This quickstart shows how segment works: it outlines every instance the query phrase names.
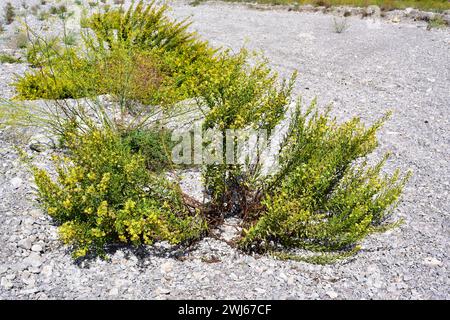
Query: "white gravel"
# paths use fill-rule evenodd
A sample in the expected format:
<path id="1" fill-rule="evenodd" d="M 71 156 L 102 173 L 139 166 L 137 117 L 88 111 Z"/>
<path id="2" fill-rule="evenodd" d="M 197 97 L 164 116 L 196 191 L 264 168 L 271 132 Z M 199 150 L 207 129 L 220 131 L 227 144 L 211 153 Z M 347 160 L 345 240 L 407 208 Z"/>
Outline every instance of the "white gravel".
<path id="1" fill-rule="evenodd" d="M 280 261 L 264 256 L 243 255 L 220 240 L 207 238 L 186 253 L 161 244 L 145 248 L 119 248 L 110 254 L 110 261 L 88 260 L 79 265 L 73 263 L 70 254 L 57 238 L 56 229 L 46 215 L 35 207 L 33 181 L 20 162 L 14 147 L 16 137 L 5 131 L 0 131 L 0 299 L 130 299 L 222 298 L 301 299 L 450 299 L 449 261 L 450 157 L 450 29 L 426 31 L 425 23 L 376 21 L 369 22 L 356 17 L 349 17 L 349 29 L 341 34 L 333 33 L 331 16 L 318 13 L 301 13 L 282 10 L 260 11 L 237 5 L 210 3 L 194 8 L 178 0 L 172 4 L 174 17 L 194 16 L 192 28 L 213 44 L 238 50 L 244 44 L 251 49 L 263 50 L 274 68 L 285 77 L 295 69 L 299 70 L 298 91 L 307 104 L 316 95 L 320 105 L 334 104 L 333 114 L 341 120 L 357 115 L 368 121 L 378 118 L 387 110 L 394 110 L 393 117 L 380 133 L 380 152 L 392 150 L 393 156 L 386 170 L 396 167 L 413 169 L 414 175 L 405 190 L 403 201 L 394 214 L 406 220 L 401 227 L 383 234 L 370 236 L 363 244 L 363 250 L 348 261 L 326 266 L 322 266 L 290 261 Z M 24 73 L 26 65 L 0 64 L 0 97 L 9 98 L 15 93 L 8 84 L 16 73 Z M 7 33 L 0 36 L 0 50 L 9 49 L 13 26 L 7 26 Z M 50 150 L 38 153 L 28 150 L 42 166 L 47 166 Z M 35 20 L 36 27 L 43 23 Z"/>

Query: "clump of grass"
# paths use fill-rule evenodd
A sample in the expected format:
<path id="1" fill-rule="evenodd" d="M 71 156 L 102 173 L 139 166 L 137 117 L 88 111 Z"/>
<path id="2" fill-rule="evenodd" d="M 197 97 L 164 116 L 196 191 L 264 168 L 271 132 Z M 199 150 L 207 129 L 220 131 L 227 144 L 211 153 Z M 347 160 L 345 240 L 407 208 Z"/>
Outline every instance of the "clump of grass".
<path id="1" fill-rule="evenodd" d="M 435 16 L 429 20 L 427 24 L 427 30 L 436 29 L 438 29 L 446 27 L 447 25 L 446 21 L 440 16 Z"/>
<path id="2" fill-rule="evenodd" d="M 16 14 L 14 8 L 10 2 L 9 1 L 6 5 L 5 10 L 5 20 L 6 24 L 10 24 L 14 21 Z"/>
<path id="3" fill-rule="evenodd" d="M 15 35 L 14 42 L 16 46 L 18 49 L 22 49 L 26 48 L 29 42 L 29 39 L 27 34 L 25 31 L 21 31 Z"/>
<path id="4" fill-rule="evenodd" d="M 50 18 L 50 13 L 47 11 L 41 11 L 38 15 L 38 17 L 37 15 L 38 20 L 43 21 L 48 20 L 49 16 Z"/>
<path id="5" fill-rule="evenodd" d="M 114 0 L 114 4 L 116 5 L 120 5 L 124 4 L 124 0 Z"/>
<path id="6" fill-rule="evenodd" d="M 0 63 L 20 63 L 21 61 L 21 59 L 20 58 L 16 58 L 11 55 L 7 54 L 0 54 Z"/>
<path id="7" fill-rule="evenodd" d="M 349 25 L 347 19 L 345 18 L 338 19 L 334 17 L 333 20 L 333 26 L 334 32 L 339 34 L 345 32 L 349 27 Z"/>
<path id="8" fill-rule="evenodd" d="M 68 46 L 72 46 L 76 44 L 77 38 L 77 37 L 76 33 L 72 32 L 68 32 L 63 38 L 63 43 Z"/>
<path id="9" fill-rule="evenodd" d="M 189 3 L 191 6 L 197 6 L 205 2 L 205 0 L 195 0 Z"/>
<path id="10" fill-rule="evenodd" d="M 67 7 L 63 4 L 57 7 L 56 6 L 52 6 L 49 11 L 50 14 L 55 15 L 59 15 L 67 13 Z"/>
<path id="11" fill-rule="evenodd" d="M 30 12 L 33 14 L 31 15 L 38 16 L 39 11 L 40 7 L 39 5 L 34 5 L 30 8 Z"/>

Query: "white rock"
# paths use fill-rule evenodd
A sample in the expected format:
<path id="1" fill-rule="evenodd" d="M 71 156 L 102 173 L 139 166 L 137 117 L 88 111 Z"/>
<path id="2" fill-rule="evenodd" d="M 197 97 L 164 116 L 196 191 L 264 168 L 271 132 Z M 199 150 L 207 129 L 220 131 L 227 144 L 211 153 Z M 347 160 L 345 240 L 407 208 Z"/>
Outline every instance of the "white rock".
<path id="1" fill-rule="evenodd" d="M 42 257 L 38 254 L 34 252 L 31 252 L 31 253 L 28 257 L 24 259 L 24 263 L 31 267 L 39 268 L 42 264 Z"/>
<path id="2" fill-rule="evenodd" d="M 35 288 L 29 288 L 31 289 L 27 289 L 20 291 L 20 294 L 28 295 L 33 294 L 39 292 L 39 289 Z"/>
<path id="3" fill-rule="evenodd" d="M 255 291 L 260 294 L 262 294 L 266 293 L 266 290 L 261 288 L 257 288 L 259 287 L 255 288 Z"/>
<path id="4" fill-rule="evenodd" d="M 42 267 L 41 274 L 46 277 L 50 277 L 52 275 L 53 271 L 53 267 L 50 265 L 46 265 Z"/>
<path id="5" fill-rule="evenodd" d="M 338 295 L 335 291 L 329 290 L 331 291 L 327 291 L 326 293 L 331 299 L 335 299 L 339 296 Z"/>
<path id="6" fill-rule="evenodd" d="M 165 288 L 158 287 L 155 291 L 156 295 L 162 295 L 160 294 L 166 295 L 170 294 L 170 290 Z"/>
<path id="7" fill-rule="evenodd" d="M 443 265 L 441 261 L 433 257 L 428 257 L 423 260 L 423 262 L 424 264 L 430 266 L 436 266 L 441 267 Z"/>
<path id="8" fill-rule="evenodd" d="M 18 242 L 18 246 L 24 249 L 29 250 L 32 248 L 32 244 L 30 239 L 26 238 L 27 239 L 23 239 Z"/>
<path id="9" fill-rule="evenodd" d="M 17 189 L 22 185 L 23 181 L 22 179 L 18 177 L 15 177 L 10 180 L 10 182 L 11 186 L 15 189 Z"/>
<path id="10" fill-rule="evenodd" d="M 0 283 L 0 285 L 4 288 L 8 290 L 12 288 L 14 286 L 12 282 L 5 277 L 2 277 Z"/>
<path id="11" fill-rule="evenodd" d="M 42 246 L 38 244 L 36 244 L 32 246 L 31 249 L 32 251 L 37 252 L 42 252 L 43 250 Z"/>
<path id="12" fill-rule="evenodd" d="M 173 269 L 173 263 L 170 261 L 166 262 L 161 265 L 161 272 L 164 273 L 170 273 Z"/>
<path id="13" fill-rule="evenodd" d="M 6 272 L 7 272 L 8 268 L 7 266 L 3 265 L 1 265 L 0 268 L 0 274 L 2 274 Z"/>
<path id="14" fill-rule="evenodd" d="M 14 280 L 16 277 L 17 276 L 13 273 L 14 274 L 10 274 L 6 275 L 6 278 L 9 280 Z"/>
<path id="15" fill-rule="evenodd" d="M 109 291 L 109 295 L 112 296 L 117 296 L 119 293 L 119 289 L 115 287 L 113 288 Z"/>

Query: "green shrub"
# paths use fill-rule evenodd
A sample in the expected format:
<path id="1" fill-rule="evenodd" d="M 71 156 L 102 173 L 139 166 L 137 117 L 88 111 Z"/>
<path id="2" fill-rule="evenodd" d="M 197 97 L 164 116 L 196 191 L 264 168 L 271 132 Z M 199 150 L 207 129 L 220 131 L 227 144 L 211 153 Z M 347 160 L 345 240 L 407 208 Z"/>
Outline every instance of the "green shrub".
<path id="1" fill-rule="evenodd" d="M 447 25 L 446 21 L 440 16 L 435 16 L 427 22 L 427 30 L 436 29 L 445 28 Z"/>
<path id="2" fill-rule="evenodd" d="M 56 157 L 54 161 L 57 173 L 57 181 L 53 180 L 45 170 L 33 168 L 34 176 L 39 192 L 39 199 L 42 205 L 59 226 L 59 232 L 64 243 L 72 245 L 74 250 L 74 257 L 82 257 L 90 252 L 102 253 L 106 244 L 117 242 L 140 244 L 150 244 L 155 241 L 164 240 L 175 243 L 198 237 L 203 228 L 202 220 L 190 213 L 183 203 L 182 195 L 176 185 L 169 182 L 164 178 L 147 170 L 145 160 L 141 153 L 133 153 L 129 145 L 123 142 L 119 136 L 107 131 L 94 131 L 83 135 L 69 133 L 67 143 L 70 153 L 66 156 Z"/>
<path id="3" fill-rule="evenodd" d="M 166 170 L 172 166 L 172 161 L 170 151 L 173 147 L 175 143 L 171 141 L 171 132 L 163 129 L 137 129 L 123 134 L 124 143 L 130 147 L 133 152 L 137 153 L 137 152 L 141 153 L 145 160 L 146 166 L 148 169 L 154 172 L 159 172 Z"/>
<path id="4" fill-rule="evenodd" d="M 157 7 L 152 3 L 146 7 L 141 2 L 126 12 L 117 9 L 102 13 L 95 14 L 84 23 L 95 31 L 95 36 L 83 34 L 81 48 L 72 48 L 63 50 L 56 48 L 54 42 L 37 41 L 33 46 L 29 46 L 27 55 L 30 63 L 41 68 L 30 71 L 15 83 L 19 99 L 35 99 L 44 98 L 49 99 L 76 98 L 107 93 L 125 96 L 130 100 L 136 100 L 145 104 L 169 104 L 195 96 L 197 88 L 204 79 L 203 72 L 207 66 L 211 67 L 215 61 L 214 52 L 206 43 L 198 40 L 195 35 L 186 31 L 187 22 L 176 23 L 163 16 L 167 6 Z M 91 79 L 88 86 L 85 79 Z"/>
<path id="5" fill-rule="evenodd" d="M 381 175 L 381 171 L 388 155 L 384 156 L 381 161 L 372 166 L 367 163 L 366 156 L 374 150 L 377 145 L 376 133 L 387 117 L 366 128 L 357 117 L 340 125 L 335 119 L 331 119 L 328 112 L 320 114 L 314 106 L 303 114 L 299 105 L 280 151 L 279 170 L 265 181 L 262 189 L 258 191 L 261 201 L 258 210 L 246 213 L 247 229 L 241 243 L 242 247 L 249 248 L 253 245 L 262 250 L 273 250 L 269 243 L 281 244 L 285 247 L 297 247 L 318 251 L 354 250 L 357 243 L 367 235 L 394 225 L 387 222 L 393 207 L 395 206 L 410 174 L 402 175 L 398 169 L 391 175 Z"/>

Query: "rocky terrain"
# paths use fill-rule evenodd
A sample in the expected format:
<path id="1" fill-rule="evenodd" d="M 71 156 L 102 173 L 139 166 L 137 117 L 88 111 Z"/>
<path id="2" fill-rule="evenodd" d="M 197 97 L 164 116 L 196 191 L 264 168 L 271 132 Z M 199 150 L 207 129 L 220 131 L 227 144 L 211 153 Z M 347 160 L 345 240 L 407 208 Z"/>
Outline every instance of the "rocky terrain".
<path id="1" fill-rule="evenodd" d="M 307 105 L 316 95 L 321 106 L 334 104 L 333 115 L 342 120 L 356 115 L 368 122 L 374 121 L 388 110 L 394 111 L 393 117 L 380 132 L 380 153 L 391 149 L 393 155 L 386 170 L 398 167 L 414 170 L 414 174 L 404 192 L 403 200 L 393 215 L 406 221 L 399 228 L 367 238 L 358 254 L 350 259 L 331 265 L 322 266 L 292 261 L 280 261 L 267 256 L 249 256 L 235 250 L 224 241 L 235 232 L 233 218 L 218 232 L 217 238 L 207 238 L 185 252 L 162 243 L 151 247 L 111 247 L 108 261 L 96 258 L 74 263 L 69 252 L 58 239 L 55 227 L 47 215 L 38 208 L 35 200 L 35 186 L 25 164 L 20 161 L 15 146 L 20 144 L 39 166 L 47 167 L 53 149 L 49 148 L 36 152 L 29 147 L 35 141 L 44 139 L 37 132 L 0 130 L 0 299 L 189 299 L 193 298 L 262 299 L 450 299 L 449 245 L 450 241 L 450 28 L 427 30 L 425 21 L 403 20 L 399 22 L 376 18 L 347 17 L 348 29 L 341 33 L 334 33 L 332 15 L 315 12 L 299 12 L 282 9 L 255 10 L 243 5 L 208 3 L 193 7 L 182 1 L 171 2 L 173 16 L 179 18 L 192 17 L 192 28 L 214 45 L 238 50 L 243 44 L 250 49 L 262 50 L 278 73 L 286 77 L 297 68 L 299 72 L 297 91 Z M 15 91 L 9 84 L 17 74 L 22 74 L 29 67 L 24 63 L 14 64 L 4 63 L 0 65 L 0 98 L 11 98 Z M 20 23 L 15 21 L 0 36 L 0 51 L 20 56 L 16 35 Z M 37 20 L 28 10 L 22 10 L 32 28 L 46 32 L 58 32 L 58 22 Z M 186 188 L 195 190 L 197 172 L 186 172 Z M 70 5 L 77 19 L 78 6 Z M 11 1 L 18 9 L 23 1 Z"/>

